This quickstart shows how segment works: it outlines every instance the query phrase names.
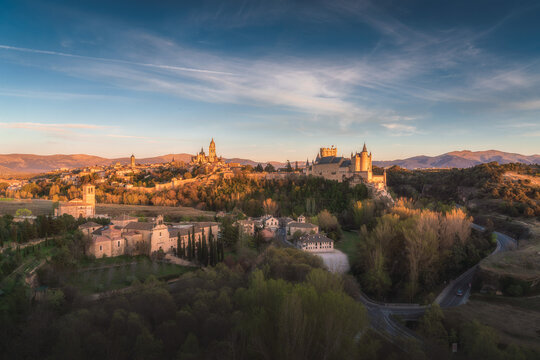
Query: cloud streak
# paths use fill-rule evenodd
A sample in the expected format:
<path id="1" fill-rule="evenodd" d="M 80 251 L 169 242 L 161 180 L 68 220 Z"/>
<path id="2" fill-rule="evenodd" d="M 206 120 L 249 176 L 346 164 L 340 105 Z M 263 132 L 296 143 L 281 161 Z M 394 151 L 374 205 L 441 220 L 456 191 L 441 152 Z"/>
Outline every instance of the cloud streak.
<path id="1" fill-rule="evenodd" d="M 204 73 L 218 75 L 233 75 L 235 74 L 224 72 L 205 69 L 191 68 L 171 65 L 167 65 L 147 63 L 137 62 L 119 59 L 108 58 L 87 56 L 54 51 L 18 47 L 0 44 L 0 49 L 44 55 L 51 55 L 72 58 L 107 62 L 148 67 L 158 69 L 179 71 L 186 72 Z"/>

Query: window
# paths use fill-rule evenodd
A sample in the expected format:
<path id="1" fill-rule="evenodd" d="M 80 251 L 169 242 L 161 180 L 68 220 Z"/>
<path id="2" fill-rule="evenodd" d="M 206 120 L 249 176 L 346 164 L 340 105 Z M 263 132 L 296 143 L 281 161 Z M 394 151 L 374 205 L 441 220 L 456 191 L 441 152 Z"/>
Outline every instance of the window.
<path id="1" fill-rule="evenodd" d="M 162 234 L 160 231 L 159 234 L 160 238 Z"/>
<path id="2" fill-rule="evenodd" d="M 100 244 L 99 249 L 101 252 L 102 250 L 102 246 Z"/>
<path id="3" fill-rule="evenodd" d="M 118 241 L 118 247 L 120 247 L 120 241 Z"/>

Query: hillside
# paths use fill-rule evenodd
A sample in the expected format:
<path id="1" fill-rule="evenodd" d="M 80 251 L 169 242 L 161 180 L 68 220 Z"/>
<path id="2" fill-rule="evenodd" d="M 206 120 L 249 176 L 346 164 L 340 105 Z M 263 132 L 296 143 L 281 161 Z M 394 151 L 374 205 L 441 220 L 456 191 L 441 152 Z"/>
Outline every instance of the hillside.
<path id="1" fill-rule="evenodd" d="M 451 152 L 434 157 L 424 156 L 418 156 L 405 159 L 388 161 L 373 161 L 374 165 L 381 167 L 396 165 L 408 169 L 443 168 L 468 168 L 482 163 L 497 162 L 501 164 L 518 162 L 526 164 L 540 164 L 540 155 L 533 155 L 529 156 L 492 150 L 474 152 L 466 150 Z M 0 156 L 0 174 L 8 175 L 18 173 L 39 173 L 61 168 L 76 168 L 95 165 L 107 165 L 115 163 L 128 164 L 131 158 L 127 157 L 110 159 L 97 156 L 82 154 L 63 155 L 65 154 L 50 155 L 18 154 L 5 154 Z M 145 158 L 136 158 L 136 163 L 147 164 L 170 162 L 174 156 L 175 161 L 189 162 L 192 155 L 184 153 L 170 154 Z M 237 158 L 225 158 L 226 163 L 238 163 L 245 165 L 257 166 L 258 162 L 249 159 Z M 269 161 L 274 167 L 279 168 L 286 166 L 285 162 Z M 299 161 L 298 165 L 302 168 L 306 163 Z M 293 167 L 295 162 L 291 161 Z"/>
<path id="2" fill-rule="evenodd" d="M 374 161 L 373 164 L 380 167 L 385 167 L 397 165 L 403 168 L 410 169 L 443 168 L 469 168 L 483 163 L 496 162 L 500 164 L 513 163 L 517 162 L 527 164 L 540 164 L 540 155 L 537 154 L 528 156 L 514 153 L 508 153 L 495 150 L 481 151 L 475 151 L 464 150 L 462 151 L 456 151 L 432 157 L 426 156 L 417 156 L 405 159 L 388 161 Z"/>
<path id="3" fill-rule="evenodd" d="M 127 164 L 130 162 L 130 157 L 109 159 L 96 156 L 81 154 L 36 155 L 32 154 L 0 154 L 0 175 L 10 175 L 20 173 L 37 173 L 50 171 L 61 168 L 77 168 L 96 165 L 108 165 L 116 163 Z M 136 162 L 140 164 L 149 164 L 169 162 L 173 159 L 176 161 L 190 162 L 192 154 L 181 153 L 179 154 L 170 154 L 153 157 L 143 158 L 136 158 Z M 224 160 L 228 163 L 234 162 L 243 165 L 250 165 L 255 166 L 259 163 L 248 159 L 234 158 Z M 277 168 L 285 166 L 285 163 L 277 162 L 270 162 Z"/>

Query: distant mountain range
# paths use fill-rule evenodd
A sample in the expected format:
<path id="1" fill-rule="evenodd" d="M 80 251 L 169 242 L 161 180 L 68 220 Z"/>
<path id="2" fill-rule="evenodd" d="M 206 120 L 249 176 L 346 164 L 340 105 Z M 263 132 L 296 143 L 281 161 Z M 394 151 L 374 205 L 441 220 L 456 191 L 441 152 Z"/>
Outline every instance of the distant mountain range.
<path id="1" fill-rule="evenodd" d="M 417 156 L 401 160 L 383 161 L 374 161 L 374 165 L 381 167 L 386 167 L 394 165 L 409 169 L 445 168 L 466 168 L 475 166 L 483 163 L 496 162 L 500 164 L 511 163 L 540 164 L 540 155 L 537 154 L 528 156 L 514 153 L 508 153 L 496 150 L 480 151 L 475 152 L 467 150 L 455 151 L 432 157 L 426 156 Z"/>
<path id="2" fill-rule="evenodd" d="M 10 154 L 0 155 L 0 175 L 8 175 L 26 173 L 40 173 L 62 168 L 77 168 L 96 165 L 109 165 L 117 163 L 126 164 L 130 164 L 130 158 L 128 157 L 110 159 L 101 157 L 83 154 L 59 155 Z M 136 158 L 136 162 L 140 164 L 149 164 L 169 162 L 173 160 L 177 161 L 190 162 L 192 154 L 181 153 L 179 154 L 169 154 L 160 156 L 145 158 Z M 239 163 L 242 165 L 250 165 L 255 166 L 259 163 L 248 159 L 234 158 L 224 160 L 228 163 Z M 276 167 L 283 167 L 286 163 L 271 161 L 270 163 Z"/>
<path id="3" fill-rule="evenodd" d="M 540 155 L 533 155 L 529 156 L 492 150 L 474 152 L 465 150 L 452 152 L 433 157 L 425 156 L 417 156 L 401 160 L 385 161 L 375 161 L 373 165 L 384 167 L 395 165 L 409 169 L 442 168 L 462 168 L 471 167 L 483 163 L 493 162 L 504 163 L 518 162 L 528 164 L 540 164 Z M 61 168 L 76 168 L 95 165 L 108 165 L 116 163 L 129 164 L 130 157 L 111 159 L 83 154 L 61 155 L 6 154 L 0 156 L 0 174 L 5 175 L 25 173 L 36 173 L 45 172 Z M 137 163 L 146 164 L 170 162 L 173 158 L 177 161 L 189 162 L 193 155 L 182 153 L 180 154 L 170 154 L 147 158 L 136 159 Z M 255 166 L 259 163 L 248 159 L 232 158 L 225 161 Z M 272 165 L 277 168 L 285 166 L 284 162 L 270 161 Z M 305 163 L 299 161 L 299 166 L 303 167 Z"/>

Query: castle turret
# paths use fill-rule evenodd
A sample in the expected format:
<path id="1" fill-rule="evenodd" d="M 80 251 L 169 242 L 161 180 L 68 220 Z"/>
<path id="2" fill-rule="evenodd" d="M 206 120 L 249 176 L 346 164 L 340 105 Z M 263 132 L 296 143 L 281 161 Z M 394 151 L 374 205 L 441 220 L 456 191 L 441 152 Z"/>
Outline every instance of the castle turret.
<path id="1" fill-rule="evenodd" d="M 364 143 L 363 149 L 361 153 L 360 154 L 360 171 L 365 172 L 363 171 L 368 171 L 370 167 L 369 162 L 370 162 L 370 158 L 368 154 L 366 144 Z"/>

